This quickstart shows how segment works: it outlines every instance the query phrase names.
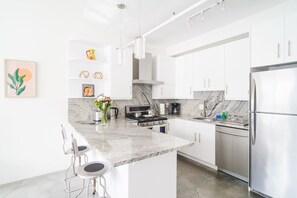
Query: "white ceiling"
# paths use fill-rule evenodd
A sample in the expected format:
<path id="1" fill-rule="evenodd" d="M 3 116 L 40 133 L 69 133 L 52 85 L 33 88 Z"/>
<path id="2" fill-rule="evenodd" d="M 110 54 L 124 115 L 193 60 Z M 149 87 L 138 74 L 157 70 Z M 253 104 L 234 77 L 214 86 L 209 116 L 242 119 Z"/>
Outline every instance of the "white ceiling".
<path id="1" fill-rule="evenodd" d="M 188 27 L 186 18 L 200 11 L 205 7 L 215 2 L 217 0 L 209 0 L 209 1 L 196 9 L 175 21 L 160 29 L 146 38 L 149 43 L 165 47 L 184 41 L 202 34 L 227 24 L 248 16 L 286 1 L 287 0 L 225 0 L 225 11 L 223 11 L 218 7 L 210 10 L 206 12 L 204 21 L 201 21 L 199 18 L 192 20 L 191 28 Z M 138 35 L 139 30 L 139 0 L 88 0 L 88 4 L 84 11 L 83 16 L 91 20 L 95 20 L 102 28 L 102 30 L 109 34 L 120 35 L 120 10 L 115 6 L 119 3 L 124 3 L 126 6 L 122 13 L 123 27 L 123 34 L 126 39 L 124 40 L 127 42 L 133 39 Z M 154 27 L 167 20 L 171 17 L 173 12 L 177 13 L 187 8 L 197 2 L 197 0 L 141 0 L 141 25 L 142 33 L 146 32 Z"/>

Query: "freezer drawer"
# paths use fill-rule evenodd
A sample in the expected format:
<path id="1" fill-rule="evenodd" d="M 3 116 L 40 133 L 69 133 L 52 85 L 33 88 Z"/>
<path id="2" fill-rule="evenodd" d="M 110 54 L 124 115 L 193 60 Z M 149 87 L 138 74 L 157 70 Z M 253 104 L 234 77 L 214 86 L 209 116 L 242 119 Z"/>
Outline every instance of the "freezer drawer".
<path id="1" fill-rule="evenodd" d="M 254 117 L 252 124 L 255 125 L 249 134 L 253 140 L 251 141 L 250 182 L 250 187 L 254 190 L 262 193 L 271 197 L 297 198 L 297 187 L 296 189 L 297 180 L 297 116 L 257 113 L 257 114 L 250 115 Z"/>
<path id="2" fill-rule="evenodd" d="M 216 164 L 219 168 L 219 169 L 239 178 L 243 180 L 247 181 L 248 175 L 248 146 L 249 142 L 248 135 L 248 130 L 234 129 L 235 128 L 216 126 Z"/>

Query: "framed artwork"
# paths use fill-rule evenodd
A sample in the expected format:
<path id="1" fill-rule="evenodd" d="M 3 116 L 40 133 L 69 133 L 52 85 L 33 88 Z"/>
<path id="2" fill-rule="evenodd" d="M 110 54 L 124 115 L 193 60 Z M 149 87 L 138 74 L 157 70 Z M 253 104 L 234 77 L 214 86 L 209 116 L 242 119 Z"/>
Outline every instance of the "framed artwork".
<path id="1" fill-rule="evenodd" d="M 82 96 L 85 97 L 94 97 L 95 95 L 94 85 L 92 84 L 82 84 Z"/>
<path id="2" fill-rule="evenodd" d="M 36 97 L 36 62 L 28 61 L 16 60 L 10 59 L 6 59 L 5 62 L 5 73 L 4 71 L 5 77 L 5 97 L 21 98 L 32 97 Z"/>

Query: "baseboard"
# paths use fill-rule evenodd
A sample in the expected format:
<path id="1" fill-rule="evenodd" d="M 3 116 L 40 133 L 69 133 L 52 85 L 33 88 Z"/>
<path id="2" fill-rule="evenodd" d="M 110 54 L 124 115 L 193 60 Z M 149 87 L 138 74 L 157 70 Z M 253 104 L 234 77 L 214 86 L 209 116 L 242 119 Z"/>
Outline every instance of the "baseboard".
<path id="1" fill-rule="evenodd" d="M 218 169 L 218 167 L 217 166 L 204 161 L 191 156 L 187 154 L 183 153 L 179 151 L 178 150 L 178 155 L 180 155 L 193 161 L 197 163 L 201 164 L 217 171 Z"/>

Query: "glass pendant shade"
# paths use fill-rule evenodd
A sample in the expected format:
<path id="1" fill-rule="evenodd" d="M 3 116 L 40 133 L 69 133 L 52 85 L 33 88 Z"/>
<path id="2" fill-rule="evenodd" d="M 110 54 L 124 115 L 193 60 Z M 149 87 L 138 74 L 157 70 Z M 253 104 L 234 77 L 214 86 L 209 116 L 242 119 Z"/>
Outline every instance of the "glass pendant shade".
<path id="1" fill-rule="evenodd" d="M 141 37 L 137 37 L 137 39 L 135 41 L 134 50 L 135 58 L 138 59 L 144 59 L 145 57 L 145 38 L 144 38 L 140 36 Z"/>

